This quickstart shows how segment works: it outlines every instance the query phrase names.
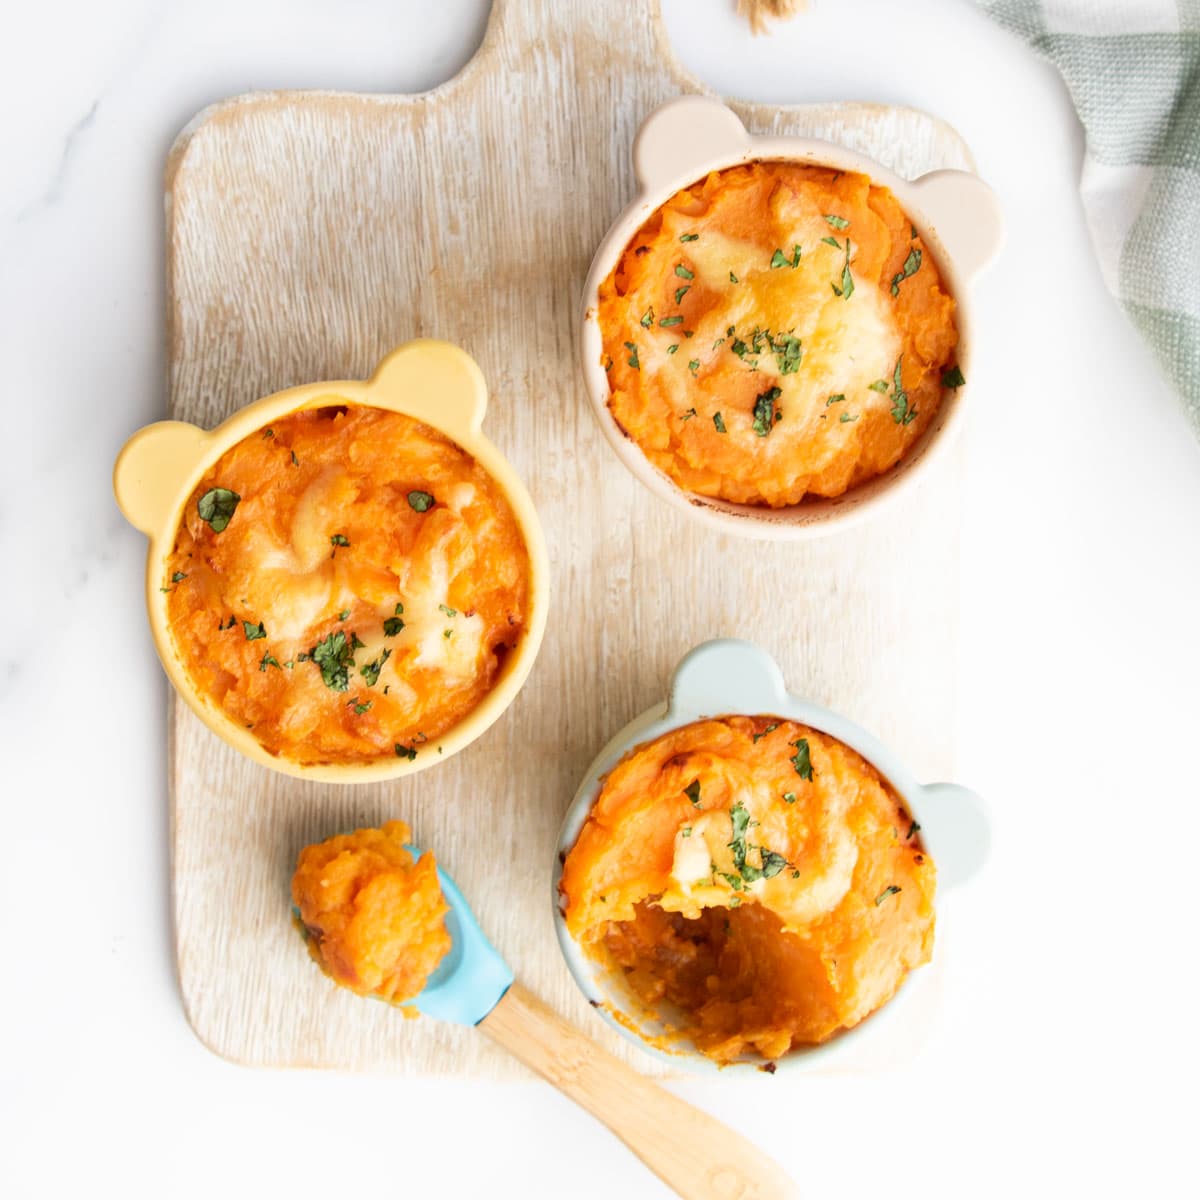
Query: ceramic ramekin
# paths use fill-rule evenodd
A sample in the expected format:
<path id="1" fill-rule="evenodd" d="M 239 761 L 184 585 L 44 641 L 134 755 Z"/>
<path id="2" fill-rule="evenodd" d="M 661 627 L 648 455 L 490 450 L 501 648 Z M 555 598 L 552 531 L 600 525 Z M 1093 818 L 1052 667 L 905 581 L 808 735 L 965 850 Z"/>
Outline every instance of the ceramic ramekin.
<path id="1" fill-rule="evenodd" d="M 178 693 L 209 728 L 242 754 L 266 767 L 295 776 L 334 783 L 367 782 L 407 775 L 444 761 L 479 737 L 511 703 L 530 672 L 544 633 L 548 599 L 548 561 L 542 526 L 526 489 L 508 462 L 480 430 L 487 404 L 487 386 L 477 363 L 459 347 L 440 341 L 416 340 L 399 347 L 383 360 L 369 380 L 313 383 L 276 393 L 248 405 L 210 432 L 177 420 L 158 422 L 136 432 L 121 450 L 114 471 L 114 492 L 126 519 L 149 537 L 146 577 L 146 598 L 149 621 L 160 661 Z M 438 430 L 475 458 L 496 481 L 511 506 L 526 542 L 531 569 L 530 614 L 525 635 L 508 658 L 492 689 L 464 719 L 437 739 L 443 753 L 390 758 L 363 764 L 301 764 L 270 754 L 255 738 L 196 688 L 175 651 L 162 584 L 165 560 L 171 551 L 186 503 L 205 472 L 236 443 L 265 426 L 299 410 L 346 402 L 372 406 L 410 416 Z"/>
<path id="2" fill-rule="evenodd" d="M 670 1049 L 651 1041 L 665 1033 L 661 1023 L 648 1017 L 643 1006 L 626 987 L 620 972 L 589 957 L 567 931 L 560 888 L 563 861 L 575 844 L 608 774 L 630 751 L 680 727 L 702 719 L 733 714 L 777 716 L 803 723 L 852 747 L 884 776 L 921 827 L 921 838 L 938 868 L 937 906 L 940 911 L 945 893 L 975 876 L 987 858 L 990 838 L 986 805 L 974 792 L 954 783 L 919 784 L 896 753 L 849 719 L 789 693 L 778 665 L 767 653 L 746 640 L 722 639 L 702 643 L 687 654 L 674 669 L 667 700 L 642 713 L 614 736 L 591 764 L 565 816 L 556 848 L 552 891 L 556 933 L 569 970 L 586 998 L 617 1031 L 650 1053 L 675 1065 L 702 1072 L 758 1069 L 765 1060 L 753 1055 L 721 1068 L 679 1036 L 671 1038 Z M 874 1039 L 900 1035 L 907 1008 L 921 986 L 922 970 L 917 969 L 893 999 L 859 1025 L 818 1046 L 793 1050 L 777 1062 L 778 1070 L 812 1066 L 838 1054 L 868 1031 Z"/>
<path id="3" fill-rule="evenodd" d="M 632 150 L 639 192 L 608 231 L 596 252 L 584 288 L 579 343 L 582 369 L 593 409 L 607 439 L 625 466 L 655 494 L 719 531 L 762 539 L 783 540 L 822 535 L 874 512 L 922 474 L 958 430 L 972 376 L 970 282 L 993 260 L 1001 242 L 1001 219 L 994 192 L 973 173 L 943 169 L 908 182 L 867 157 L 831 143 L 811 139 L 751 136 L 731 109 L 708 97 L 688 96 L 671 101 L 652 113 L 640 127 Z M 608 406 L 610 387 L 603 365 L 603 341 L 599 320 L 599 290 L 641 225 L 677 191 L 704 178 L 709 172 L 756 160 L 783 160 L 861 173 L 892 191 L 928 246 L 957 305 L 958 362 L 968 382 L 957 390 L 945 389 L 939 414 L 914 447 L 890 471 L 833 499 L 812 499 L 783 509 L 736 504 L 687 492 L 654 466 L 614 418 Z"/>

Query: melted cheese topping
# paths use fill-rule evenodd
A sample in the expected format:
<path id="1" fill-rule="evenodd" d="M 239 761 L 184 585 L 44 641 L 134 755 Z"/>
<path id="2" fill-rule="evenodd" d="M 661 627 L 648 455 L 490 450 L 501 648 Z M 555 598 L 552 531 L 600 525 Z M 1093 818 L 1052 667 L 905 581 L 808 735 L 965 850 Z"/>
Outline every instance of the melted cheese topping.
<path id="1" fill-rule="evenodd" d="M 663 1000 L 684 1013 L 684 1033 L 702 1051 L 724 1062 L 750 1051 L 774 1058 L 794 1046 L 819 1042 L 863 1019 L 894 995 L 909 970 L 927 961 L 932 950 L 936 871 L 903 804 L 872 767 L 848 746 L 810 728 L 778 718 L 736 716 L 693 723 L 632 751 L 606 778 L 581 834 L 565 860 L 561 885 L 568 931 L 592 958 L 622 970 L 633 992 L 655 1016 Z"/>
<path id="2" fill-rule="evenodd" d="M 407 757 L 460 721 L 485 696 L 524 630 L 529 600 L 529 558 L 516 518 L 497 484 L 468 454 L 434 430 L 400 414 L 363 406 L 338 405 L 295 413 L 235 445 L 209 470 L 189 501 L 165 570 L 169 621 L 181 660 L 199 689 L 253 733 L 268 751 L 300 763 L 355 763 L 398 754 Z M 219 487 L 240 496 L 228 525 L 218 532 L 201 516 L 200 499 Z"/>
<path id="3" fill-rule="evenodd" d="M 740 503 L 785 507 L 812 496 L 833 497 L 891 468 L 912 447 L 935 416 L 942 399 L 942 374 L 953 365 L 958 338 L 953 300 L 945 290 L 936 264 L 891 192 L 859 174 L 777 162 L 757 162 L 715 173 L 672 197 L 640 228 L 600 290 L 599 314 L 614 417 L 654 463 L 687 491 Z"/>

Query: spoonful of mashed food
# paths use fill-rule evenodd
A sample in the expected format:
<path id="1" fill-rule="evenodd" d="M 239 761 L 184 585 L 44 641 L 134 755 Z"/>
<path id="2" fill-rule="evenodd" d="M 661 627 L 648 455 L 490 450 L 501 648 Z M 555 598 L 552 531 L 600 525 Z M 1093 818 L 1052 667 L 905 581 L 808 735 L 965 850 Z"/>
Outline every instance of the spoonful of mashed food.
<path id="1" fill-rule="evenodd" d="M 364 828 L 303 848 L 292 881 L 292 898 L 312 957 L 325 974 L 342 987 L 401 1006 L 409 1015 L 419 1014 L 475 1026 L 606 1124 L 655 1174 L 687 1200 L 726 1200 L 733 1196 L 769 1200 L 793 1200 L 799 1193 L 784 1172 L 749 1141 L 650 1081 L 602 1049 L 521 986 L 482 931 L 460 891 L 429 852 L 421 853 L 408 842 L 412 832 L 403 821 L 390 821 L 380 829 Z"/>

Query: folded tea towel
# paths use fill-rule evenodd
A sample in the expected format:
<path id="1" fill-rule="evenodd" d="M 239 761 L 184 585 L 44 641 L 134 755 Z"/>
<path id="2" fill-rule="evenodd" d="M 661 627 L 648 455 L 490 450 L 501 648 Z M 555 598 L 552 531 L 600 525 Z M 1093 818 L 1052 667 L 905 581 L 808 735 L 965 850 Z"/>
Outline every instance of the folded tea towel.
<path id="1" fill-rule="evenodd" d="M 1081 186 L 1085 211 L 1106 283 L 1153 349 L 1200 436 L 1200 0 L 976 0 L 984 10 L 1054 63 L 1068 86 L 1087 136 Z M 739 0 L 739 6 L 757 32 L 766 28 L 765 17 L 791 17 L 802 5 L 801 0 Z"/>
<path id="2" fill-rule="evenodd" d="M 1157 356 L 1167 376 L 1179 392 L 1195 430 L 1200 436 L 1200 0 L 982 0 L 982 8 L 1048 58 L 1064 77 L 1085 130 L 1086 151 L 1080 188 L 1086 215 L 1105 280 Z"/>

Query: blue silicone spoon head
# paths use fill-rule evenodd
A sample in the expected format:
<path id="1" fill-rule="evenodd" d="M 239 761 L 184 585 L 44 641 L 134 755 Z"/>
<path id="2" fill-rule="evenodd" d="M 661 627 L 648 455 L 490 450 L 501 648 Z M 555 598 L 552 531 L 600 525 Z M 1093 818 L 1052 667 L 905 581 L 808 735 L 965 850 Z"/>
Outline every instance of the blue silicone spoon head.
<path id="1" fill-rule="evenodd" d="M 465 898 L 453 880 L 439 865 L 437 871 L 440 886 L 449 909 L 444 921 L 452 940 L 451 948 L 418 996 L 407 1002 L 425 1016 L 468 1026 L 476 1025 L 491 1012 L 513 982 L 513 974 L 499 953 L 486 938 Z M 416 859 L 422 851 L 409 844 L 406 848 Z"/>

